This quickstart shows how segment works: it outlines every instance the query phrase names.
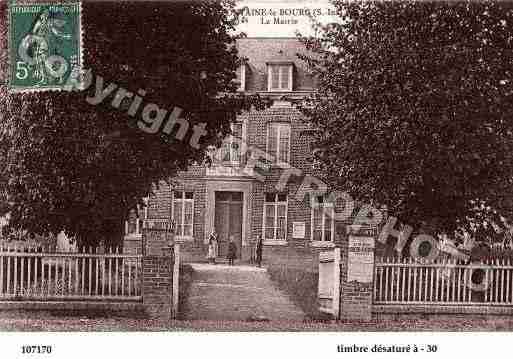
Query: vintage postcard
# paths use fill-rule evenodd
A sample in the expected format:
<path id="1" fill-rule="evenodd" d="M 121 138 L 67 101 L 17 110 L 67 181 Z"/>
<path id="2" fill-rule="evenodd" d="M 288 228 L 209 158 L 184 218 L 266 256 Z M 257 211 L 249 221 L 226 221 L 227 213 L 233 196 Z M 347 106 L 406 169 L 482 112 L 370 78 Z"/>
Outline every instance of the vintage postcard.
<path id="1" fill-rule="evenodd" d="M 0 2 L 0 331 L 7 358 L 50 357 L 157 357 L 176 353 L 201 357 L 267 356 L 392 358 L 480 356 L 504 349 L 509 338 L 494 336 L 488 346 L 480 345 L 477 332 L 511 334 L 513 322 L 513 3 L 501 1 L 355 1 L 321 0 L 151 1 L 12 0 Z M 97 345 L 83 344 L 80 351 L 49 332 L 89 332 Z M 467 332 L 468 337 L 447 332 Z"/>

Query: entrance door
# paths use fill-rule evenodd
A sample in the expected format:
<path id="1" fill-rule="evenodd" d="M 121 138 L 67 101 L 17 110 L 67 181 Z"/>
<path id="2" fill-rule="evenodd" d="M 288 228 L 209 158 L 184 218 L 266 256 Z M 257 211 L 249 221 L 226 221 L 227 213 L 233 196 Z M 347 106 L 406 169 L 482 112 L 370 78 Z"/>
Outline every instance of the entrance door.
<path id="1" fill-rule="evenodd" d="M 221 191 L 215 193 L 215 228 L 218 233 L 219 253 L 219 257 L 226 257 L 230 235 L 234 237 L 235 244 L 237 245 L 237 258 L 241 258 L 242 234 L 243 199 L 243 192 L 233 192 Z"/>

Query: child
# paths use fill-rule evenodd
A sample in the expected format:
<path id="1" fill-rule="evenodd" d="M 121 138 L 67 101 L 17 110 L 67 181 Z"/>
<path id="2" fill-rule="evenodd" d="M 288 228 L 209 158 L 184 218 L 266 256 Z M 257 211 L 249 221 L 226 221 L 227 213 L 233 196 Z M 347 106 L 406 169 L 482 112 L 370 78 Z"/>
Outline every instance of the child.
<path id="1" fill-rule="evenodd" d="M 235 243 L 234 244 L 234 240 L 233 236 L 230 236 L 228 248 L 227 258 L 229 262 L 229 265 L 234 265 L 234 259 L 236 259 L 237 251 L 237 247 Z"/>

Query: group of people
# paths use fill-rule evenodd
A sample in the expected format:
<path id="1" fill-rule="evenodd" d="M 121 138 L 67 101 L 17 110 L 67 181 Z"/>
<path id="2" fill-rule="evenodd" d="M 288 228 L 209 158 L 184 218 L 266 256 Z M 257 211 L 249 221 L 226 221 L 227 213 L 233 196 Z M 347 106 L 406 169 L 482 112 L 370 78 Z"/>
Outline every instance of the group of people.
<path id="1" fill-rule="evenodd" d="M 215 229 L 210 235 L 208 245 L 207 258 L 210 263 L 215 264 L 218 256 L 219 248 L 218 235 Z M 229 235 L 229 241 L 227 251 L 227 257 L 229 265 L 234 265 L 234 262 L 237 257 L 237 246 L 234 239 L 234 235 Z M 261 266 L 262 258 L 262 238 L 259 236 L 256 242 L 254 253 L 251 257 L 251 260 L 256 262 L 259 267 Z"/>

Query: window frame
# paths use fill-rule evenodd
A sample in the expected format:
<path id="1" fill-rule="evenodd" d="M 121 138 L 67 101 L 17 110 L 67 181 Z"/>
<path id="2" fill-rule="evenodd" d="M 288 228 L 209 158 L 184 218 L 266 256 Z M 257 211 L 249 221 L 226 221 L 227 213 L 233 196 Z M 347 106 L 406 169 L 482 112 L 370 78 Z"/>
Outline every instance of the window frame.
<path id="1" fill-rule="evenodd" d="M 274 197 L 275 201 L 273 202 L 266 202 L 265 195 L 270 193 L 264 193 L 263 211 L 262 216 L 262 236 L 264 244 L 278 245 L 282 245 L 286 244 L 287 240 L 288 224 L 288 193 L 272 193 Z M 274 207 L 274 224 L 273 226 L 274 230 L 273 239 L 266 238 L 266 211 L 268 205 Z M 285 223 L 284 225 L 285 229 L 284 234 L 284 238 L 277 238 L 278 224 L 278 207 L 281 205 L 285 205 Z M 279 201 L 278 198 L 279 195 L 286 195 L 286 201 Z"/>
<path id="2" fill-rule="evenodd" d="M 293 63 L 268 63 L 267 66 L 268 84 L 267 89 L 268 87 L 268 92 L 293 92 Z M 273 67 L 279 67 L 278 74 L 278 88 L 273 88 L 272 84 L 273 80 Z M 286 88 L 282 86 L 283 73 L 285 72 L 285 68 L 288 73 L 289 80 Z"/>
<path id="3" fill-rule="evenodd" d="M 191 209 L 192 213 L 191 230 L 191 235 L 186 235 L 175 233 L 175 237 L 178 239 L 193 239 L 194 235 L 194 191 L 190 191 L 184 190 L 177 191 L 173 190 L 171 200 L 171 219 L 174 220 L 174 215 L 175 201 L 181 201 L 181 221 L 180 225 L 182 229 L 182 234 L 183 232 L 185 217 L 185 203 L 192 203 Z M 175 193 L 180 192 L 182 195 L 180 199 L 175 198 Z M 187 199 L 185 193 L 189 192 L 192 193 L 192 198 Z M 175 229 L 176 231 L 180 223 L 175 222 Z"/>
<path id="4" fill-rule="evenodd" d="M 290 166 L 291 156 L 290 152 L 292 139 L 292 127 L 290 123 L 282 122 L 269 122 L 267 128 L 266 151 L 266 153 L 270 154 L 270 136 L 273 125 L 278 127 L 277 133 L 276 148 L 276 155 L 272 162 L 273 164 L 277 164 L 281 167 L 286 167 Z M 288 141 L 288 145 L 286 154 L 287 160 L 283 163 L 280 159 L 280 133 L 281 133 L 280 129 L 287 126 L 289 136 Z"/>
<path id="5" fill-rule="evenodd" d="M 237 123 L 232 123 L 230 126 L 232 133 L 224 139 L 219 149 L 223 158 L 221 159 L 221 163 L 223 166 L 240 167 L 242 163 L 242 147 L 244 131 L 244 127 L 242 122 L 237 121 Z M 229 143 L 230 161 L 224 160 L 224 146 Z M 236 153 L 233 150 L 233 145 L 235 142 L 238 146 L 239 159 L 237 161 L 233 160 L 233 153 Z M 240 126 L 240 139 L 233 135 L 234 131 L 235 133 L 234 127 L 236 125 Z"/>
<path id="6" fill-rule="evenodd" d="M 334 243 L 335 235 L 335 203 L 330 201 L 327 196 L 323 196 L 323 203 L 319 202 L 316 195 L 315 203 L 310 202 L 311 204 L 311 214 L 310 223 L 311 235 L 310 239 L 312 243 L 326 245 L 331 245 Z M 321 240 L 315 240 L 314 237 L 315 228 L 314 223 L 315 209 L 320 209 L 318 208 L 322 208 L 321 229 Z M 326 231 L 326 216 L 330 217 L 330 226 L 331 238 L 328 240 L 324 240 Z M 327 213 L 331 211 L 331 216 Z"/>

